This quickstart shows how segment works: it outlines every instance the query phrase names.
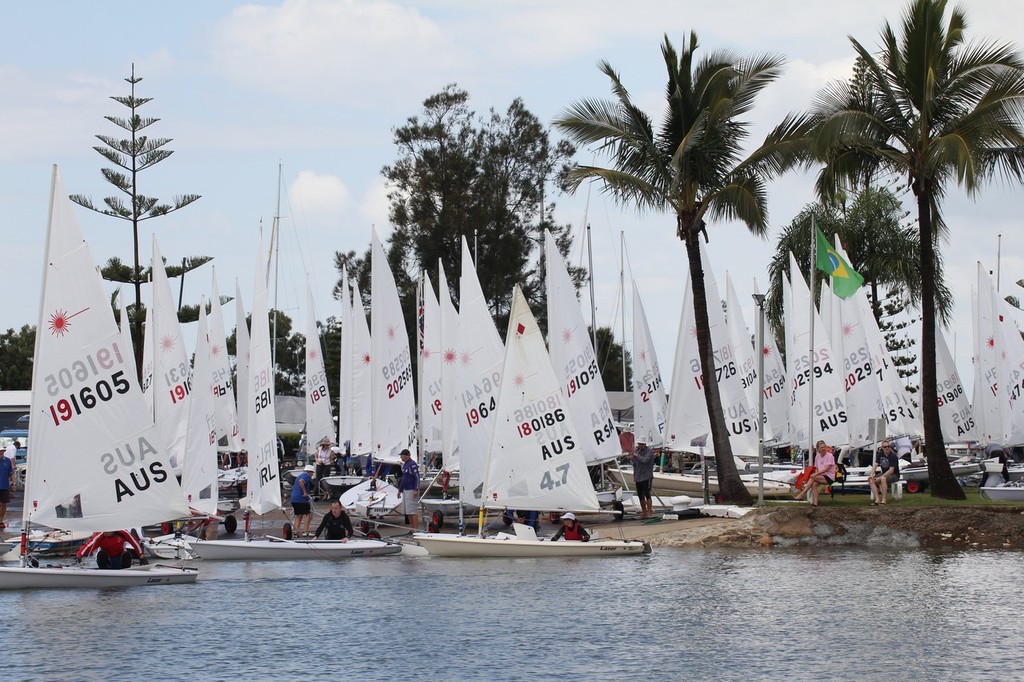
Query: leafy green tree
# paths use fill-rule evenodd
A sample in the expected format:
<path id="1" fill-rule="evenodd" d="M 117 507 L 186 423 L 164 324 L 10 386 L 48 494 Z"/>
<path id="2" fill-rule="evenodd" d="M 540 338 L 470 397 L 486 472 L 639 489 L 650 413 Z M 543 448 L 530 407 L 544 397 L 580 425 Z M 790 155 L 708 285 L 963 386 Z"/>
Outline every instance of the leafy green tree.
<path id="1" fill-rule="evenodd" d="M 921 398 L 931 495 L 946 499 L 964 499 L 965 495 L 951 471 L 941 433 L 937 402 L 935 337 L 936 333 L 937 243 L 945 228 L 939 207 L 948 185 L 954 181 L 973 196 L 996 175 L 1016 183 L 1024 179 L 1024 130 L 1021 119 L 1021 103 L 1024 99 L 1024 60 L 1012 43 L 988 40 L 972 44 L 965 43 L 966 17 L 960 8 L 953 9 L 946 20 L 947 0 L 913 0 L 905 10 L 899 33 L 887 23 L 882 27 L 880 52 L 874 54 L 852 37 L 853 48 L 865 65 L 863 91 L 868 97 L 856 96 L 848 82 L 838 82 L 820 93 L 812 112 L 819 118 L 814 152 L 825 163 L 816 183 L 820 197 L 835 198 L 844 183 L 855 182 L 878 169 L 907 179 L 917 208 L 922 322 L 921 351 Z"/>
<path id="2" fill-rule="evenodd" d="M 30 390 L 31 386 L 36 327 L 25 325 L 18 331 L 12 328 L 0 335 L 0 389 L 7 390 Z"/>
<path id="3" fill-rule="evenodd" d="M 607 391 L 625 391 L 629 390 L 632 373 L 631 368 L 631 358 L 629 353 L 625 352 L 625 361 L 623 358 L 623 347 L 621 343 L 615 341 L 613 331 L 607 327 L 597 327 L 597 345 L 595 352 L 604 385 Z M 625 379 L 627 383 L 623 386 L 623 368 L 625 362 Z"/>
<path id="4" fill-rule="evenodd" d="M 129 222 L 132 228 L 134 261 L 129 265 L 116 258 L 111 258 L 101 270 L 103 277 L 110 281 L 132 285 L 135 291 L 134 304 L 127 306 L 134 340 L 143 338 L 142 328 L 145 315 L 142 300 L 142 285 L 149 280 L 149 268 L 143 267 L 140 251 L 140 222 L 176 211 L 198 200 L 201 196 L 193 194 L 178 195 L 169 203 L 161 203 L 159 199 L 141 194 L 139 190 L 139 174 L 166 159 L 174 152 L 165 148 L 171 138 L 151 138 L 143 131 L 161 119 L 144 117 L 139 114 L 139 109 L 153 98 L 136 97 L 136 86 L 143 78 L 136 77 L 133 63 L 131 76 L 125 79 L 130 86 L 130 95 L 110 97 L 130 111 L 128 117 L 105 116 L 107 120 L 128 133 L 128 137 L 120 139 L 101 134 L 95 136 L 103 143 L 93 148 L 114 167 L 101 169 L 102 177 L 120 193 L 104 198 L 104 207 L 95 206 L 90 197 L 79 194 L 70 195 L 70 200 L 90 210 Z M 168 267 L 168 277 L 179 276 L 209 261 L 210 257 L 201 256 L 182 259 L 182 268 Z M 142 371 L 142 343 L 135 343 L 136 366 Z M 197 308 L 189 314 L 197 314 Z"/>
<path id="5" fill-rule="evenodd" d="M 395 227 L 386 249 L 406 311 L 414 310 L 416 280 L 424 270 L 436 284 L 439 262 L 443 263 L 452 295 L 458 296 L 462 237 L 466 238 L 475 255 L 482 288 L 501 331 L 507 323 L 513 285 L 519 283 L 539 320 L 543 320 L 543 230 L 550 229 L 564 256 L 571 245 L 570 226 L 555 224 L 551 217 L 556 206 L 545 197 L 551 185 L 559 186 L 574 149 L 567 142 L 552 143 L 546 129 L 519 99 L 514 100 L 503 114 L 493 110 L 481 118 L 469 108 L 469 93 L 452 84 L 423 102 L 423 111 L 393 131 L 399 158 L 381 170 L 389 185 L 390 218 Z M 369 296 L 369 259 L 352 253 L 336 255 L 336 264 L 348 263 L 350 275 L 356 278 L 364 295 Z M 582 281 L 583 271 L 576 267 L 570 272 L 577 284 Z"/>
<path id="6" fill-rule="evenodd" d="M 707 238 L 707 220 L 741 220 L 754 235 L 763 236 L 768 228 L 766 180 L 803 159 L 806 122 L 803 117 L 788 117 L 746 159 L 742 155 L 751 124 L 742 118 L 749 113 L 758 94 L 780 75 L 783 59 L 774 55 L 744 58 L 727 51 L 712 52 L 697 60 L 698 38 L 693 32 L 680 53 L 665 36 L 662 52 L 667 72 L 664 114 L 656 131 L 649 116 L 637 106 L 609 62 L 601 62 L 599 69 L 610 79 L 614 100 L 583 100 L 571 105 L 554 123 L 579 146 L 592 146 L 611 159 L 608 167 L 576 166 L 569 177 L 574 188 L 595 177 L 616 200 L 643 210 L 667 212 L 674 217 L 676 234 L 685 244 L 689 265 L 705 397 L 714 441 L 718 479 L 724 500 L 749 505 L 753 500 L 740 479 L 733 458 L 715 373 L 708 320 L 707 298 L 698 239 Z"/>

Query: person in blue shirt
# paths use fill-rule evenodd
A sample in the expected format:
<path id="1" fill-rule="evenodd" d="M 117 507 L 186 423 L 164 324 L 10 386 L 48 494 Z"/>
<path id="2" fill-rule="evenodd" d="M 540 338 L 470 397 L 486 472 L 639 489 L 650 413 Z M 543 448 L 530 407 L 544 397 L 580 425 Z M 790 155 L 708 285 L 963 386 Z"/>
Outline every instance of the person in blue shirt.
<path id="1" fill-rule="evenodd" d="M 293 530 L 294 534 L 298 536 L 310 534 L 311 514 L 311 505 L 312 475 L 315 471 L 314 465 L 306 465 L 303 470 L 296 478 L 291 492 L 290 499 L 295 519 Z"/>
<path id="2" fill-rule="evenodd" d="M 15 460 L 4 455 L 0 454 L 0 528 L 5 528 L 5 518 L 8 504 L 10 501 L 10 493 L 15 474 Z"/>
<path id="3" fill-rule="evenodd" d="M 406 521 L 415 533 L 418 529 L 419 521 L 418 498 L 420 481 L 418 465 L 411 457 L 409 449 L 403 449 L 399 455 L 402 462 L 401 475 L 399 486 L 399 495 L 401 502 L 401 511 L 406 517 Z"/>

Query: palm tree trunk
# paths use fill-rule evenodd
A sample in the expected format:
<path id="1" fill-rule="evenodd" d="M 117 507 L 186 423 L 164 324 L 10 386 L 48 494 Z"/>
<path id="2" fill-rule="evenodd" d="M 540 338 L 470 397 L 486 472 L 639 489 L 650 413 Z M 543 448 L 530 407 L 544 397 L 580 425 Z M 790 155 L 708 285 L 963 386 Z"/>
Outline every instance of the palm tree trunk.
<path id="1" fill-rule="evenodd" d="M 717 474 L 722 502 L 750 506 L 753 502 L 752 497 L 743 484 L 736 468 L 724 416 L 715 370 L 709 322 L 704 275 L 701 262 L 699 241 L 700 231 L 689 225 L 689 229 L 683 231 L 691 279 L 697 338 L 704 392 L 714 444 Z"/>
<path id="2" fill-rule="evenodd" d="M 922 294 L 921 379 L 921 405 L 930 490 L 932 496 L 944 499 L 962 500 L 967 497 L 953 474 L 947 457 L 941 430 L 937 398 L 936 370 L 935 291 L 935 258 L 931 216 L 931 204 L 929 192 L 920 188 L 915 188 L 919 214 L 920 258 L 922 278 Z"/>

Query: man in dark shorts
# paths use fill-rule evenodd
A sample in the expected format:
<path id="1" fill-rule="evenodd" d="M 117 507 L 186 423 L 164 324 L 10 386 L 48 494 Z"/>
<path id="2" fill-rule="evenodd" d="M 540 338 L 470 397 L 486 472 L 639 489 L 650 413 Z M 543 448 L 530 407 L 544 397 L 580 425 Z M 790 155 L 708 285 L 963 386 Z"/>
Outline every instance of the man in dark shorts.
<path id="1" fill-rule="evenodd" d="M 654 461 L 655 457 L 654 452 L 648 448 L 646 443 L 641 441 L 637 446 L 636 452 L 629 456 L 633 466 L 633 475 L 636 493 L 641 505 L 641 519 L 647 519 L 653 517 L 652 490 Z"/>
<path id="2" fill-rule="evenodd" d="M 10 493 L 15 474 L 15 460 L 4 456 L 0 456 L 0 528 L 5 528 L 5 518 L 8 504 L 10 501 Z"/>
<path id="3" fill-rule="evenodd" d="M 312 479 L 311 474 L 315 473 L 316 469 L 313 465 L 306 465 L 303 471 L 297 476 L 291 493 L 290 500 L 295 517 L 293 531 L 296 536 L 308 535 L 310 531 L 311 515 L 311 502 Z"/>

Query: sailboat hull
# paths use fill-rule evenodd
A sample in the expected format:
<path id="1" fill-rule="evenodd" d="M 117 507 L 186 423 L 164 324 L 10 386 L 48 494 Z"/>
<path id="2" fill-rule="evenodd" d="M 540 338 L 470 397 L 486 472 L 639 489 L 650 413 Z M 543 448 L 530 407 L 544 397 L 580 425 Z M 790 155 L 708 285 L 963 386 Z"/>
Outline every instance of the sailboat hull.
<path id="1" fill-rule="evenodd" d="M 413 537 L 431 556 L 461 558 L 520 558 L 637 556 L 651 551 L 645 542 L 608 539 L 593 539 L 589 542 L 567 541 L 550 542 L 546 540 L 522 539 L 507 536 L 486 538 L 450 534 L 416 533 Z"/>
<path id="2" fill-rule="evenodd" d="M 100 588 L 190 584 L 197 580 L 198 572 L 195 568 L 177 567 L 158 564 L 153 564 L 120 570 L 95 569 L 75 566 L 35 568 L 29 567 L 0 567 L 0 589 Z"/>
<path id="3" fill-rule="evenodd" d="M 672 495 L 686 494 L 696 499 L 703 497 L 703 477 L 699 474 L 684 474 L 660 472 L 655 472 L 652 486 L 653 490 Z M 784 498 L 792 494 L 792 487 L 788 484 L 765 478 L 764 483 L 764 495 L 767 497 Z M 756 475 L 752 477 L 742 477 L 743 486 L 755 497 L 758 493 L 758 481 Z M 708 477 L 709 493 L 714 496 L 720 493 L 716 474 Z M 622 474 L 628 486 L 633 487 L 634 483 L 631 468 L 622 468 Z"/>
<path id="4" fill-rule="evenodd" d="M 238 540 L 224 540 L 196 541 L 190 545 L 192 551 L 201 559 L 214 560 L 271 561 L 340 559 L 383 556 L 400 553 L 402 548 L 401 544 L 375 540 L 352 540 L 348 542 L 324 540 L 303 541 L 299 540 L 263 539 L 250 541 Z"/>

